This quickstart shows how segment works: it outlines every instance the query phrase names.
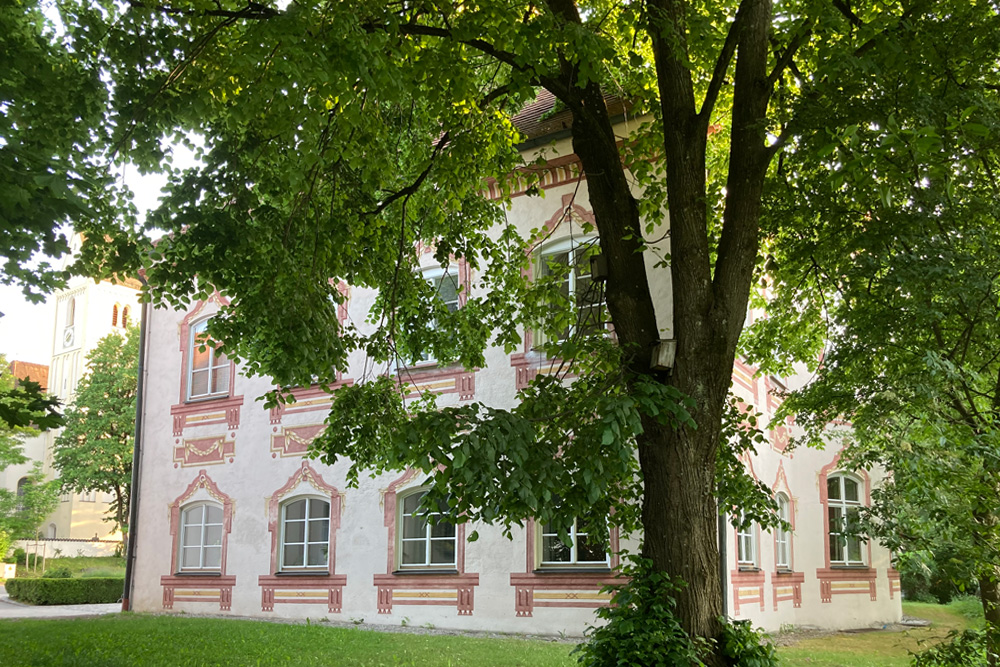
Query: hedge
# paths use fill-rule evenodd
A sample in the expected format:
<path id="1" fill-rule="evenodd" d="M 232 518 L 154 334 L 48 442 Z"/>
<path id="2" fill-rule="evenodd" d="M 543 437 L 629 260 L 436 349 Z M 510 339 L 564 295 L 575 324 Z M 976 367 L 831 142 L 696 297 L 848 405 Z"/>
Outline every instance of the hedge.
<path id="1" fill-rule="evenodd" d="M 12 599 L 32 604 L 44 605 L 113 603 L 121 600 L 124 584 L 124 578 L 95 578 L 73 579 L 39 578 L 17 578 L 7 580 L 5 587 L 8 594 Z"/>

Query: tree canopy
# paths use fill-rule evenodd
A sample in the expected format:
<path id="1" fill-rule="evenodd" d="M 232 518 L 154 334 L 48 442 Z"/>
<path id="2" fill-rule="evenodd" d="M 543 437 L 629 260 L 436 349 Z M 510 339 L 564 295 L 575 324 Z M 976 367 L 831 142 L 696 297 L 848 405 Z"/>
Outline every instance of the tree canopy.
<path id="1" fill-rule="evenodd" d="M 979 90 L 995 82 L 959 75 L 969 54 L 996 37 L 996 13 L 987 3 L 793 1 L 774 8 L 769 0 L 701 1 L 392 2 L 305 0 L 283 3 L 75 0 L 60 3 L 63 49 L 111 83 L 111 101 L 93 135 L 97 153 L 149 170 L 166 168 L 165 138 L 205 137 L 200 166 L 172 175 L 169 194 L 147 225 L 168 232 L 150 252 L 126 223 L 121 234 L 91 236 L 83 257 L 100 274 L 143 257 L 154 303 L 182 306 L 217 290 L 232 301 L 211 324 L 211 335 L 250 372 L 271 375 L 281 387 L 332 380 L 359 348 L 378 372 L 429 348 L 439 360 L 479 366 L 487 343 L 511 350 L 527 328 L 565 329 L 566 316 L 549 317 L 552 281 L 524 282 L 527 245 L 503 217 L 505 197 L 491 202 L 481 195 L 489 178 L 508 196 L 515 168 L 524 166 L 513 118 L 543 88 L 570 114 L 572 147 L 580 161 L 607 271 L 606 308 L 618 345 L 589 335 L 547 349 L 580 364 L 572 386 L 541 378 L 521 394 L 521 406 L 510 411 L 479 404 L 437 411 L 406 405 L 385 381 L 362 382 L 337 395 L 322 453 L 377 467 L 409 464 L 435 473 L 435 495 L 463 501 L 469 517 L 511 522 L 552 513 L 553 494 L 565 516 L 601 514 L 625 497 L 637 502 L 615 516 L 642 522 L 644 554 L 656 569 L 686 583 L 676 594 L 682 629 L 705 639 L 721 637 L 715 490 L 717 460 L 734 356 L 760 259 L 763 187 L 775 156 L 825 150 L 817 138 L 845 135 L 852 115 L 892 81 L 900 98 L 946 76 Z M 672 371 L 649 368 L 650 352 L 662 338 L 644 264 L 636 257 L 668 234 L 676 360 Z M 441 264 L 460 258 L 477 271 L 477 287 L 463 308 L 449 314 L 415 273 L 418 244 L 433 246 Z M 380 298 L 365 327 L 338 326 L 339 283 L 379 289 Z M 644 121 L 631 137 L 616 137 L 604 93 L 622 97 Z M 767 243 L 784 243 L 783 219 L 765 229 Z M 626 493 L 640 473 L 643 494 Z M 523 476 L 498 463 L 516 460 Z M 954 35 L 944 49 L 939 34 Z"/>
<path id="2" fill-rule="evenodd" d="M 65 427 L 55 440 L 53 466 L 58 472 L 59 483 L 64 491 L 99 491 L 114 496 L 106 520 L 113 522 L 115 528 L 127 534 L 131 486 L 137 392 L 139 348 L 139 328 L 133 326 L 123 335 L 115 331 L 103 338 L 87 356 L 87 372 L 79 381 L 73 403 L 67 410 Z"/>

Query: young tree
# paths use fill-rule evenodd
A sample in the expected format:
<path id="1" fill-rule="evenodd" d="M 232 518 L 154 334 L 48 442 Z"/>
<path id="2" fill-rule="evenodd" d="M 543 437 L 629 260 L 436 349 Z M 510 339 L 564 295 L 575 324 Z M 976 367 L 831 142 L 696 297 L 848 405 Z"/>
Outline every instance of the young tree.
<path id="1" fill-rule="evenodd" d="M 715 476 L 723 410 L 758 256 L 763 185 L 773 157 L 799 140 L 797 101 L 865 96 L 850 85 L 895 70 L 898 52 L 936 53 L 941 25 L 995 29 L 989 7 L 898 2 L 791 2 L 775 13 L 770 0 L 608 2 L 604 0 L 452 3 L 303 0 L 280 5 L 224 0 L 213 4 L 80 1 L 62 4 L 68 45 L 114 80 L 110 149 L 147 170 L 162 167 L 164 136 L 204 135 L 203 166 L 177 176 L 153 225 L 169 231 L 149 256 L 148 275 L 156 301 L 180 305 L 217 289 L 233 300 L 212 324 L 212 335 L 251 372 L 272 375 L 281 386 L 332 380 L 350 350 L 360 348 L 379 364 L 429 348 L 437 358 L 477 366 L 488 342 L 511 349 L 543 316 L 537 289 L 522 280 L 526 241 L 504 224 L 500 207 L 480 196 L 486 179 L 493 178 L 509 193 L 510 174 L 521 162 L 511 118 L 542 88 L 570 113 L 573 149 L 580 158 L 607 268 L 606 303 L 618 345 L 609 347 L 598 337 L 548 349 L 578 363 L 579 378 L 570 388 L 543 378 L 526 391 L 513 411 L 478 405 L 441 411 L 405 409 L 387 381 L 366 382 L 337 395 L 323 450 L 371 467 L 414 465 L 435 472 L 435 495 L 450 497 L 467 518 L 512 523 L 525 518 L 600 514 L 616 503 L 618 519 L 641 518 L 644 556 L 683 585 L 676 608 L 685 630 L 701 638 L 720 636 Z M 462 256 L 478 273 L 486 293 L 446 314 L 411 271 L 417 242 L 435 246 L 438 260 Z M 661 338 L 641 253 L 669 229 L 676 358 L 673 371 L 653 370 L 648 359 Z M 381 290 L 372 334 L 337 326 L 338 281 Z M 614 91 L 652 119 L 624 143 L 615 133 L 603 93 Z M 631 490 L 635 447 L 644 488 Z M 503 461 L 514 461 L 535 475 L 507 475 Z M 427 331 L 434 321 L 462 336 Z M 123 242 L 119 257 L 134 257 L 134 248 Z M 621 505 L 620 499 L 641 497 L 641 506 Z"/>
<path id="2" fill-rule="evenodd" d="M 131 326 L 124 336 L 117 332 L 105 336 L 87 356 L 87 372 L 80 380 L 73 403 L 66 411 L 66 425 L 55 441 L 53 465 L 58 472 L 63 491 L 99 491 L 113 496 L 107 519 L 126 535 L 128 531 L 128 524 L 134 437 L 139 347 L 139 329 Z"/>

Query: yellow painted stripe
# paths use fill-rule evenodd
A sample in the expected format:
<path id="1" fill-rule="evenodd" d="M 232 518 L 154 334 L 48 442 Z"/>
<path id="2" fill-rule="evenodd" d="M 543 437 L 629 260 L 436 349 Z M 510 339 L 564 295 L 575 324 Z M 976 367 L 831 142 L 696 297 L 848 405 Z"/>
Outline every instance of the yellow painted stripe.
<path id="1" fill-rule="evenodd" d="M 794 593 L 794 588 L 778 588 L 777 590 L 777 594 L 780 595 L 793 595 Z"/>
<path id="2" fill-rule="evenodd" d="M 453 600 L 457 599 L 457 593 L 445 591 L 393 591 L 393 599 L 446 599 Z"/>
<path id="3" fill-rule="evenodd" d="M 536 600 L 565 600 L 570 599 L 593 600 L 599 600 L 606 601 L 611 599 L 611 595 L 599 593 L 564 593 L 542 592 L 536 591 L 532 597 Z"/>
<path id="4" fill-rule="evenodd" d="M 188 416 L 187 419 L 188 422 L 192 422 L 205 421 L 215 419 L 221 419 L 225 417 L 224 411 L 219 413 L 214 413 L 197 416 Z"/>
<path id="5" fill-rule="evenodd" d="M 328 592 L 322 591 L 275 591 L 275 598 L 300 598 L 304 597 L 315 598 L 328 598 Z"/>
<path id="6" fill-rule="evenodd" d="M 870 590 L 870 585 L 866 582 L 848 582 L 846 583 L 831 583 L 831 590 Z"/>
<path id="7" fill-rule="evenodd" d="M 219 596 L 219 589 L 215 589 L 213 590 L 175 590 L 174 593 L 177 596 Z"/>

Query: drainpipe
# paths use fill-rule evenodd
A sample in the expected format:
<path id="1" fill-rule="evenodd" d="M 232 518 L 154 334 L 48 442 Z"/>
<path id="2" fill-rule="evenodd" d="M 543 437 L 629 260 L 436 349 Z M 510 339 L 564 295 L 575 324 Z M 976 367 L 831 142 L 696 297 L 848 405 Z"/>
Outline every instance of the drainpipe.
<path id="1" fill-rule="evenodd" d="M 143 428 L 144 386 L 147 328 L 147 323 L 149 312 L 148 302 L 143 302 L 141 311 L 136 407 L 134 442 L 129 517 L 126 551 L 125 576 L 121 611 L 130 611 L 135 556 L 138 520 L 141 453 L 141 444 Z M 148 283 L 140 273 L 139 278 L 145 288 Z"/>
<path id="2" fill-rule="evenodd" d="M 725 512 L 720 508 L 718 519 L 719 563 L 719 578 L 722 596 L 722 616 L 728 619 L 728 596 L 727 591 L 728 587 L 727 570 L 728 557 L 727 552 L 727 524 Z"/>

